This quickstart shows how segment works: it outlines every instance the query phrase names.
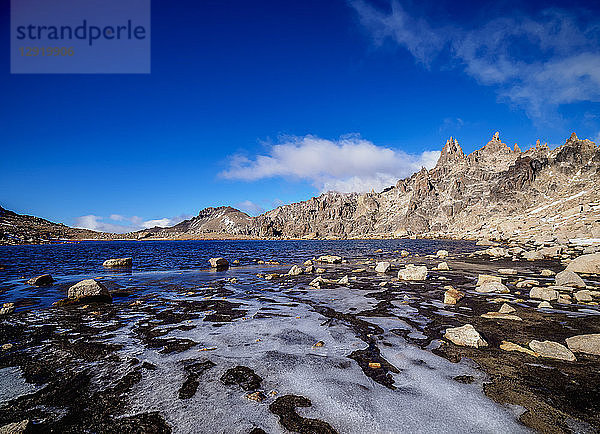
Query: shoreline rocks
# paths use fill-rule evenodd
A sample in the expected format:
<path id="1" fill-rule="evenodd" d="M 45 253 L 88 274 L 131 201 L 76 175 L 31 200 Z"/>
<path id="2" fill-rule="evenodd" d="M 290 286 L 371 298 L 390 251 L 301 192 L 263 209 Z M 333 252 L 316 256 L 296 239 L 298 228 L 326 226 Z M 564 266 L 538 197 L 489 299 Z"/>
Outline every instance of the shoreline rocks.
<path id="1" fill-rule="evenodd" d="M 30 285 L 39 287 L 52 285 L 55 281 L 51 275 L 49 274 L 45 274 L 30 279 L 26 282 Z"/>
<path id="2" fill-rule="evenodd" d="M 209 260 L 210 266 L 218 271 L 223 271 L 228 269 L 229 267 L 229 263 L 225 258 L 221 257 L 216 257 L 214 258 L 210 258 Z"/>
<path id="3" fill-rule="evenodd" d="M 576 357 L 569 349 L 557 342 L 549 341 L 542 341 L 532 340 L 529 344 L 530 349 L 537 353 L 542 357 L 555 359 L 569 361 L 576 361 Z"/>
<path id="4" fill-rule="evenodd" d="M 579 335 L 567 338 L 566 341 L 568 347 L 572 352 L 576 352 L 600 356 L 600 334 L 588 334 L 586 335 Z"/>
<path id="5" fill-rule="evenodd" d="M 416 266 L 413 264 L 408 264 L 405 268 L 398 271 L 398 279 L 402 280 L 413 281 L 424 281 L 427 277 L 428 271 L 426 266 Z"/>
<path id="6" fill-rule="evenodd" d="M 112 302 L 112 297 L 106 287 L 101 283 L 93 279 L 86 279 L 70 287 L 68 291 L 68 298 L 77 301 L 93 301 Z"/>
<path id="7" fill-rule="evenodd" d="M 103 267 L 108 268 L 131 268 L 132 266 L 132 258 L 130 257 L 127 257 L 123 258 L 114 258 L 106 260 L 103 263 Z"/>
<path id="8" fill-rule="evenodd" d="M 600 274 L 600 253 L 595 253 L 593 254 L 588 254 L 580 256 L 576 258 L 568 264 L 566 270 L 571 271 L 576 273 L 591 274 Z"/>
<path id="9" fill-rule="evenodd" d="M 487 347 L 488 344 L 475 329 L 472 324 L 465 324 L 464 326 L 453 328 L 448 328 L 445 333 L 444 337 L 449 340 L 453 343 L 460 346 L 467 346 L 475 348 L 480 348 Z"/>

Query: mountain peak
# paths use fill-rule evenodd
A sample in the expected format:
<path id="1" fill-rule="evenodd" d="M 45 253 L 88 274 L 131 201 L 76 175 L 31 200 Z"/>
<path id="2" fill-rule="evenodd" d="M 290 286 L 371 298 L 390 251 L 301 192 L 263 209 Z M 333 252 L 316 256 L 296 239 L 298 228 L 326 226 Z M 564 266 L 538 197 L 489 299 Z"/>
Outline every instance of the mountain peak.
<path id="1" fill-rule="evenodd" d="M 446 143 L 442 150 L 438 161 L 437 166 L 441 166 L 449 161 L 453 161 L 464 158 L 465 155 L 461 147 L 456 139 L 451 136 L 446 142 Z"/>

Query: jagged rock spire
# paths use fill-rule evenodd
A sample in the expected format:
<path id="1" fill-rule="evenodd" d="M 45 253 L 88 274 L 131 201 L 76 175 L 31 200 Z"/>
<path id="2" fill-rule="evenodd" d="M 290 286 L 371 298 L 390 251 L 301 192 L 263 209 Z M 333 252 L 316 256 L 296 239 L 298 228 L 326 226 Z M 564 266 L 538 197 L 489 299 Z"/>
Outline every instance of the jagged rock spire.
<path id="1" fill-rule="evenodd" d="M 449 161 L 453 161 L 464 158 L 465 155 L 461 147 L 456 139 L 451 136 L 447 141 L 441 152 L 440 157 L 438 161 L 437 166 L 441 166 Z"/>

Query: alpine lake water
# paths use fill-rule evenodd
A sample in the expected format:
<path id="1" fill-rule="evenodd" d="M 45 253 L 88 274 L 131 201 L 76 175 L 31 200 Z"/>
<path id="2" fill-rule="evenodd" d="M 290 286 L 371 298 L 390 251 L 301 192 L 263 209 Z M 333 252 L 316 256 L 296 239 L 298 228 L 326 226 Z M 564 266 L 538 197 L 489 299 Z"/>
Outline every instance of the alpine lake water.
<path id="1" fill-rule="evenodd" d="M 574 368 L 497 349 L 500 339 L 564 332 L 565 327 L 586 331 L 598 321 L 598 310 L 576 305 L 554 313 L 564 319 L 555 326 L 542 323 L 541 313 L 516 294 L 505 294 L 517 309 L 529 309 L 519 330 L 512 324 L 484 323 L 479 314 L 499 307 L 498 301 L 473 292 L 476 276 L 509 266 L 517 269 L 520 277 L 537 277 L 540 268 L 562 269 L 560 264 L 541 260 L 539 264 L 487 261 L 467 255 L 479 248 L 470 242 L 428 240 L 243 241 L 124 241 L 0 247 L 0 303 L 15 302 L 17 312 L 0 318 L 0 426 L 28 419 L 32 432 L 283 433 L 520 432 L 551 427 L 569 427 L 578 432 L 595 432 L 599 402 L 597 361 L 584 359 Z M 112 292 L 113 302 L 57 306 L 53 303 L 65 298 L 68 288 L 82 279 L 97 279 Z M 349 275 L 348 284 L 334 284 L 318 289 L 308 284 L 317 274 L 286 275 L 289 268 L 326 253 L 342 256 L 343 264 L 314 264 L 326 270 L 320 276 L 334 281 Z M 490 343 L 490 349 L 459 348 L 443 340 L 444 329 L 475 321 L 478 328 Z M 410 282 L 395 280 L 398 269 L 409 263 L 429 266 L 426 281 Z M 464 303 L 449 307 L 442 303 L 444 287 L 449 284 L 468 293 Z M 104 269 L 103 260 L 131 256 L 134 264 L 130 269 Z M 34 287 L 26 284 L 28 278 L 49 272 L 56 281 L 52 286 Z M 208 258 L 223 256 L 232 264 L 226 271 L 210 270 Z M 433 256 L 440 248 L 449 251 L 449 271 L 433 270 L 441 260 Z M 391 271 L 376 274 L 374 266 L 380 260 L 392 261 Z M 400 250 L 410 251 L 410 257 L 401 258 Z M 266 281 L 265 274 L 280 274 Z"/>

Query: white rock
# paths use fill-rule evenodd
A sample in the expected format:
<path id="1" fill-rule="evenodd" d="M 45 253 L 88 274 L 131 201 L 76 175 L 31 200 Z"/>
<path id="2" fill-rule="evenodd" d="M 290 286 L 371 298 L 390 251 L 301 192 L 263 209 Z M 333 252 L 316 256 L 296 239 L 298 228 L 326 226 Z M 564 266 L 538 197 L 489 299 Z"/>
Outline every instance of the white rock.
<path id="1" fill-rule="evenodd" d="M 534 299 L 538 299 L 547 301 L 551 301 L 558 300 L 559 295 L 558 291 L 549 288 L 535 287 L 530 292 L 530 298 Z"/>
<path id="2" fill-rule="evenodd" d="M 111 301 L 112 297 L 105 286 L 93 279 L 86 279 L 72 286 L 68 290 L 68 298 L 78 300 L 89 298 L 96 298 L 102 301 Z"/>
<path id="3" fill-rule="evenodd" d="M 541 341 L 533 340 L 529 343 L 529 347 L 535 352 L 538 353 L 541 357 L 557 359 L 569 361 L 576 361 L 576 357 L 569 349 L 557 342 L 549 341 Z"/>
<path id="4" fill-rule="evenodd" d="M 127 257 L 125 258 L 114 258 L 106 260 L 103 262 L 103 266 L 107 268 L 127 267 L 131 267 L 132 265 L 132 259 L 131 257 Z"/>
<path id="5" fill-rule="evenodd" d="M 540 308 L 544 308 L 551 309 L 553 308 L 551 304 L 547 301 L 541 301 L 538 305 L 537 307 Z"/>
<path id="6" fill-rule="evenodd" d="M 436 252 L 436 256 L 439 258 L 443 258 L 441 259 L 448 257 L 449 254 L 448 251 L 444 250 L 439 250 Z"/>
<path id="7" fill-rule="evenodd" d="M 498 276 L 489 275 L 485 274 L 479 274 L 476 286 L 480 286 L 484 283 L 486 282 L 493 281 L 502 283 L 502 278 Z"/>
<path id="8" fill-rule="evenodd" d="M 349 283 L 349 277 L 350 276 L 346 275 L 345 276 L 341 278 L 336 282 L 341 285 L 345 285 Z"/>
<path id="9" fill-rule="evenodd" d="M 600 274 L 600 253 L 594 253 L 580 256 L 569 263 L 566 269 L 577 273 L 592 274 Z"/>
<path id="10" fill-rule="evenodd" d="M 448 262 L 442 262 L 437 265 L 436 269 L 440 271 L 449 271 L 449 267 L 447 263 Z"/>
<path id="11" fill-rule="evenodd" d="M 428 271 L 426 266 L 416 266 L 413 264 L 408 264 L 405 268 L 398 271 L 398 279 L 403 280 L 421 281 L 426 279 L 427 275 L 427 271 Z"/>
<path id="12" fill-rule="evenodd" d="M 385 273 L 389 270 L 391 266 L 390 262 L 385 261 L 383 262 L 378 262 L 375 268 L 375 271 L 379 273 Z"/>
<path id="13" fill-rule="evenodd" d="M 574 295 L 575 299 L 579 302 L 591 302 L 592 300 L 591 292 L 588 290 L 581 290 L 574 293 Z"/>
<path id="14" fill-rule="evenodd" d="M 556 273 L 553 271 L 549 269 L 543 269 L 540 274 L 543 277 L 550 277 L 555 275 Z"/>
<path id="15" fill-rule="evenodd" d="M 481 293 L 510 293 L 509 289 L 503 284 L 497 281 L 486 281 L 481 285 L 476 287 L 475 290 Z"/>
<path id="16" fill-rule="evenodd" d="M 511 268 L 507 268 L 505 269 L 499 269 L 498 272 L 499 274 L 510 275 L 515 275 L 517 274 L 517 270 Z"/>
<path id="17" fill-rule="evenodd" d="M 463 326 L 454 328 L 448 328 L 445 333 L 444 337 L 452 342 L 457 345 L 478 348 L 489 346 L 486 342 L 470 323 Z"/>
<path id="18" fill-rule="evenodd" d="M 303 274 L 303 272 L 302 268 L 296 265 L 295 265 L 291 267 L 287 274 L 291 276 L 296 276 L 302 274 Z"/>
<path id="19" fill-rule="evenodd" d="M 503 303 L 503 304 L 499 310 L 500 313 L 506 314 L 510 314 L 516 312 L 516 309 L 508 304 L 507 303 Z"/>
<path id="20" fill-rule="evenodd" d="M 585 335 L 579 335 L 568 338 L 566 340 L 567 345 L 570 350 L 574 352 L 579 352 L 593 355 L 600 356 L 600 334 L 587 334 Z"/>
<path id="21" fill-rule="evenodd" d="M 337 263 L 341 263 L 343 259 L 339 256 L 333 255 L 322 255 L 324 256 L 320 256 L 317 260 L 319 262 L 324 262 L 332 264 Z"/>
<path id="22" fill-rule="evenodd" d="M 557 273 L 555 279 L 555 286 L 568 286 L 578 288 L 584 288 L 587 286 L 582 279 L 574 272 L 567 270 Z"/>

